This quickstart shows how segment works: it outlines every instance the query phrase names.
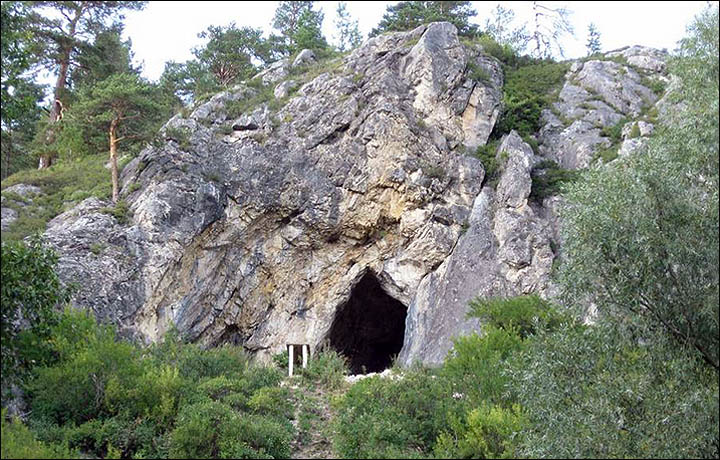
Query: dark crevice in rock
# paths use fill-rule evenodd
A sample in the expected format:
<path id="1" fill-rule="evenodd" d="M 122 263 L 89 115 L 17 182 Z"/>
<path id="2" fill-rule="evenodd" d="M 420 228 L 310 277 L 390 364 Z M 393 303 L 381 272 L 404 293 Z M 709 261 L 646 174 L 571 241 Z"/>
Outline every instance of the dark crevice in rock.
<path id="1" fill-rule="evenodd" d="M 330 330 L 329 339 L 330 346 L 348 358 L 349 370 L 355 374 L 381 371 L 391 366 L 395 357 L 400 351 L 403 345 L 407 307 L 386 293 L 373 273 L 367 272 L 353 289 L 348 302 L 339 307 Z"/>

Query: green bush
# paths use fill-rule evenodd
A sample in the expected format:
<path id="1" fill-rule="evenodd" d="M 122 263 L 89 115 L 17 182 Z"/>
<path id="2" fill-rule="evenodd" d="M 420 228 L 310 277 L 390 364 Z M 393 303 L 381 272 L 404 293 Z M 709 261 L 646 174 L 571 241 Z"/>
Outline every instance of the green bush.
<path id="1" fill-rule="evenodd" d="M 139 362 L 136 349 L 130 344 L 116 341 L 114 329 L 110 326 L 97 328 L 96 332 L 88 338 L 86 346 L 69 356 L 67 360 L 50 367 L 35 368 L 35 378 L 27 386 L 33 413 L 40 417 L 47 418 L 61 424 L 68 422 L 81 423 L 99 417 L 117 414 L 125 404 L 115 405 L 118 399 L 124 402 L 134 387 L 143 370 Z"/>
<path id="2" fill-rule="evenodd" d="M 262 416 L 248 415 L 244 416 L 234 411 L 228 406 L 218 402 L 209 401 L 187 406 L 179 414 L 176 425 L 170 436 L 170 456 L 174 458 L 288 458 L 290 454 L 290 443 L 293 433 L 292 428 Z"/>
<path id="3" fill-rule="evenodd" d="M 562 193 L 567 185 L 577 180 L 581 173 L 576 170 L 570 170 L 562 168 L 551 160 L 544 160 L 533 167 L 531 174 L 532 184 L 530 198 L 535 200 L 541 203 L 544 198 Z"/>
<path id="4" fill-rule="evenodd" d="M 2 369 L 3 381 L 25 372 L 33 360 L 32 337 L 36 340 L 48 337 L 50 327 L 58 320 L 54 308 L 68 299 L 69 292 L 62 286 L 54 270 L 58 258 L 54 251 L 44 246 L 40 239 L 33 239 L 26 244 L 22 242 L 2 242 L 0 255 L 1 265 L 2 285 L 0 298 L 1 302 L 2 324 L 1 332 L 2 344 Z M 26 321 L 29 327 L 23 335 L 17 322 L 21 318 Z"/>
<path id="5" fill-rule="evenodd" d="M 494 139 L 482 146 L 478 146 L 474 154 L 476 158 L 480 159 L 485 170 L 485 177 L 483 181 L 484 184 L 495 184 L 499 178 L 499 168 L 500 166 L 496 157 L 498 148 L 500 143 L 500 139 Z"/>
<path id="6" fill-rule="evenodd" d="M 0 443 L 1 458 L 28 459 L 65 459 L 80 458 L 79 452 L 71 450 L 66 446 L 61 446 L 45 443 L 38 441 L 30 430 L 19 421 L 16 418 L 8 422 L 5 409 L 4 408 L 0 417 L 2 443 Z"/>
<path id="7" fill-rule="evenodd" d="M 310 360 L 306 369 L 301 370 L 301 374 L 304 380 L 314 383 L 329 389 L 338 389 L 344 384 L 344 377 L 348 371 L 347 363 L 345 358 L 334 350 L 330 349 L 319 352 Z"/>
<path id="8" fill-rule="evenodd" d="M 472 409 L 461 422 L 451 422 L 451 430 L 442 432 L 438 439 L 434 451 L 436 458 L 518 458 L 518 449 L 517 436 L 527 423 L 519 405 L 515 404 L 508 408 L 481 404 L 478 408 Z"/>
<path id="9" fill-rule="evenodd" d="M 522 340 L 537 332 L 538 328 L 547 329 L 556 329 L 565 319 L 550 303 L 533 294 L 508 298 L 473 299 L 470 303 L 470 309 L 469 316 L 475 317 L 492 326 L 518 335 Z"/>
<path id="10" fill-rule="evenodd" d="M 516 68 L 507 67 L 506 70 L 503 100 L 503 111 L 492 133 L 493 138 L 498 139 L 512 130 L 516 130 L 523 138 L 537 132 L 541 126 L 540 118 L 542 110 L 548 107 L 555 98 L 555 93 L 564 81 L 564 76 L 570 64 L 547 61 L 537 61 L 534 63 Z"/>
<path id="11" fill-rule="evenodd" d="M 264 415 L 281 419 L 292 419 L 294 408 L 290 400 L 290 392 L 286 388 L 274 387 L 263 387 L 254 392 L 247 404 L 252 412 L 260 415 Z"/>
<path id="12" fill-rule="evenodd" d="M 335 422 L 335 447 L 340 455 L 345 458 L 418 458 L 427 457 L 431 454 L 434 441 L 446 424 L 446 414 L 451 406 L 457 405 L 448 383 L 427 371 L 411 371 L 398 381 L 376 377 L 367 378 L 357 383 L 339 400 Z"/>

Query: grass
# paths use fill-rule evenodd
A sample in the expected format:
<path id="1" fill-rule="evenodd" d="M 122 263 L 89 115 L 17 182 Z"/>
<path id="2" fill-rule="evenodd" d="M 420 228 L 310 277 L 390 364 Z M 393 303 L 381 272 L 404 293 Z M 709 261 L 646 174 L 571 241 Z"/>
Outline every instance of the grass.
<path id="1" fill-rule="evenodd" d="M 564 185 L 576 181 L 581 172 L 574 170 L 569 170 L 562 168 L 552 160 L 544 160 L 536 165 L 531 172 L 532 184 L 530 198 L 540 202 L 547 197 L 560 194 L 563 190 Z"/>
<path id="2" fill-rule="evenodd" d="M 622 130 L 624 126 L 629 121 L 625 116 L 617 122 L 612 126 L 602 128 L 600 134 L 605 137 L 607 137 L 611 140 L 613 144 L 620 142 L 622 137 Z"/>
<path id="3" fill-rule="evenodd" d="M 475 60 L 470 60 L 467 65 L 467 76 L 474 81 L 484 83 L 488 83 L 492 81 L 492 77 L 488 70 L 478 64 Z"/>
<path id="4" fill-rule="evenodd" d="M 482 162 L 485 172 L 484 184 L 494 186 L 497 182 L 499 178 L 499 168 L 500 166 L 496 158 L 496 154 L 500 143 L 500 139 L 495 139 L 482 146 L 478 146 L 473 155 Z"/>
<path id="5" fill-rule="evenodd" d="M 493 139 L 498 139 L 515 129 L 522 137 L 533 135 L 541 128 L 541 111 L 550 106 L 556 99 L 559 90 L 565 80 L 564 76 L 569 67 L 569 63 L 559 63 L 551 61 L 537 61 L 533 63 L 516 68 L 506 67 L 505 71 L 506 75 L 505 84 L 503 88 L 503 111 L 491 135 Z"/>
<path id="6" fill-rule="evenodd" d="M 170 139 L 176 142 L 181 150 L 187 151 L 191 149 L 192 147 L 190 140 L 191 140 L 191 133 L 187 128 L 167 127 L 164 134 L 166 139 Z"/>
<path id="7" fill-rule="evenodd" d="M 109 199 L 111 195 L 110 171 L 103 166 L 108 162 L 105 156 L 95 155 L 73 160 L 62 160 L 49 168 L 41 170 L 32 169 L 20 171 L 3 180 L 1 185 L 2 189 L 21 183 L 38 186 L 41 190 L 40 194 L 32 199 L 32 203 L 21 206 L 11 194 L 2 193 L 6 196 L 6 205 L 18 211 L 18 218 L 2 235 L 2 240 L 19 240 L 37 232 L 43 233 L 48 222 L 59 214 L 71 208 L 84 199 L 92 196 L 102 199 Z"/>
<path id="8" fill-rule="evenodd" d="M 620 142 L 616 142 L 611 145 L 607 147 L 602 148 L 596 152 L 593 158 L 593 161 L 597 161 L 602 160 L 603 163 L 608 163 L 618 158 L 619 153 L 618 152 L 620 146 Z"/>

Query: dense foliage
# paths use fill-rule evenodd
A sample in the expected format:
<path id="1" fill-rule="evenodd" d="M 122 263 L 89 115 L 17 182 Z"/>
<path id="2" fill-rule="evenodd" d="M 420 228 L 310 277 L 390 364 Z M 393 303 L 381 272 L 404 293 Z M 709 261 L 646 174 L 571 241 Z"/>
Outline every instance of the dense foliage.
<path id="1" fill-rule="evenodd" d="M 387 7 L 387 10 L 378 26 L 371 32 L 370 36 L 375 36 L 385 32 L 394 31 L 406 31 L 431 22 L 447 21 L 456 26 L 460 35 L 465 36 L 475 36 L 478 31 L 477 25 L 470 23 L 470 19 L 477 14 L 469 1 L 404 1 Z"/>
<path id="2" fill-rule="evenodd" d="M 282 375 L 278 369 L 250 365 L 243 351 L 232 347 L 222 347 L 205 351 L 196 346 L 184 344 L 172 333 L 164 342 L 147 349 L 118 339 L 112 327 L 99 325 L 85 313 L 67 310 L 52 327 L 48 339 L 37 341 L 35 358 L 38 365 L 25 386 L 32 414 L 29 424 L 42 442 L 65 446 L 102 457 L 116 453 L 126 457 L 186 458 L 190 457 L 281 458 L 289 456 L 294 430 L 290 422 L 289 390 L 277 387 Z"/>
<path id="3" fill-rule="evenodd" d="M 27 368 L 29 357 L 22 351 L 22 341 L 28 337 L 20 332 L 24 329 L 36 337 L 48 337 L 49 329 L 55 322 L 54 308 L 67 299 L 67 291 L 61 284 L 54 270 L 57 258 L 54 252 L 43 246 L 40 239 L 33 239 L 27 245 L 20 242 L 3 242 L 0 254 L 2 282 L 0 300 L 1 309 L 2 373 L 4 384 Z"/>

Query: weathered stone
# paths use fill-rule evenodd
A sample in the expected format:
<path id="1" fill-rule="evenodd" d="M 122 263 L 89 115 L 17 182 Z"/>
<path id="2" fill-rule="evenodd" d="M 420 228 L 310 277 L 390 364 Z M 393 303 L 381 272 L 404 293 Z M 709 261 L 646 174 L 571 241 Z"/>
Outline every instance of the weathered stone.
<path id="1" fill-rule="evenodd" d="M 12 193 L 18 195 L 23 198 L 31 202 L 33 197 L 41 193 L 41 188 L 33 185 L 19 183 L 3 189 L 3 193 Z"/>
<path id="2" fill-rule="evenodd" d="M 0 210 L 1 213 L 0 218 L 0 229 L 5 232 L 16 219 L 17 219 L 18 215 L 16 211 L 10 208 L 2 207 Z"/>
<path id="3" fill-rule="evenodd" d="M 289 95 L 291 91 L 297 87 L 297 82 L 293 80 L 288 80 L 280 83 L 275 87 L 274 92 L 274 97 L 277 99 L 281 99 L 285 98 Z"/>
<path id="4" fill-rule="evenodd" d="M 554 293 L 549 276 L 555 254 L 549 243 L 557 240 L 557 200 L 531 201 L 532 167 L 541 160 L 514 131 L 505 137 L 499 149 L 500 175 L 496 190 L 482 185 L 485 173 L 479 160 L 458 151 L 485 144 L 498 116 L 503 77 L 499 61 L 459 42 L 456 29 L 450 23 L 435 23 L 412 30 L 373 37 L 328 71 L 306 82 L 289 101 L 281 80 L 289 75 L 290 65 L 285 60 L 254 77 L 275 85 L 278 100 L 229 116 L 228 106 L 235 101 L 249 101 L 258 92 L 244 84 L 217 95 L 186 118 L 175 116 L 161 130 L 165 143 L 149 147 L 122 170 L 122 192 L 132 212 L 127 224 L 103 212 L 111 204 L 89 199 L 50 222 L 46 236 L 60 254 L 59 274 L 64 281 L 83 281 L 72 302 L 120 325 L 126 333 L 152 342 L 174 326 L 189 339 L 208 346 L 227 342 L 240 344 L 263 360 L 284 349 L 287 343 L 307 343 L 314 349 L 333 340 L 333 326 L 346 306 L 358 306 L 357 291 L 367 285 L 408 314 L 399 362 L 437 364 L 445 358 L 455 335 L 481 330 L 479 321 L 466 319 L 469 300 L 475 297 L 506 296 L 534 292 L 546 297 Z M 540 154 L 573 169 L 587 165 L 598 147 L 610 144 L 600 131 L 653 102 L 640 100 L 647 90 L 637 87 L 639 76 L 613 62 L 589 63 L 574 65 L 554 110 L 545 111 Z M 631 89 L 615 88 L 630 78 Z M 562 118 L 572 116 L 579 117 L 567 126 Z M 177 139 L 180 129 L 188 138 Z"/>
<path id="5" fill-rule="evenodd" d="M 505 159 L 497 193 L 486 186 L 475 200 L 466 231 L 459 239 L 452 252 L 435 271 L 425 276 L 417 288 L 417 293 L 409 306 L 404 345 L 398 359 L 403 366 L 418 362 L 427 365 L 440 365 L 451 349 L 453 337 L 481 331 L 481 324 L 477 318 L 467 318 L 469 302 L 474 298 L 502 297 L 536 292 L 543 295 L 551 288 L 549 280 L 553 257 L 549 242 L 552 236 L 552 223 L 549 219 L 554 213 L 544 216 L 537 215 L 527 202 L 531 181 L 530 171 L 534 160 L 531 149 L 514 131 L 503 140 L 498 156 Z"/>
<path id="6" fill-rule="evenodd" d="M 288 59 L 283 59 L 269 65 L 269 67 L 252 78 L 255 79 L 260 79 L 264 85 L 274 84 L 286 78 L 290 73 L 291 66 Z"/>
<path id="7" fill-rule="evenodd" d="M 568 170 L 588 167 L 599 149 L 609 147 L 612 141 L 602 135 L 602 129 L 613 126 L 625 118 L 637 118 L 658 100 L 657 95 L 644 85 L 644 77 L 634 67 L 642 67 L 644 73 L 655 73 L 654 78 L 663 78 L 665 53 L 640 46 L 606 54 L 607 58 L 621 58 L 627 61 L 628 65 L 610 60 L 593 60 L 573 63 L 558 97 L 551 110 L 545 110 L 542 115 L 543 125 L 538 135 L 541 155 L 553 159 Z"/>
<path id="8" fill-rule="evenodd" d="M 315 54 L 312 50 L 304 49 L 298 53 L 292 64 L 292 67 L 297 67 L 299 66 L 311 64 L 317 61 Z"/>

